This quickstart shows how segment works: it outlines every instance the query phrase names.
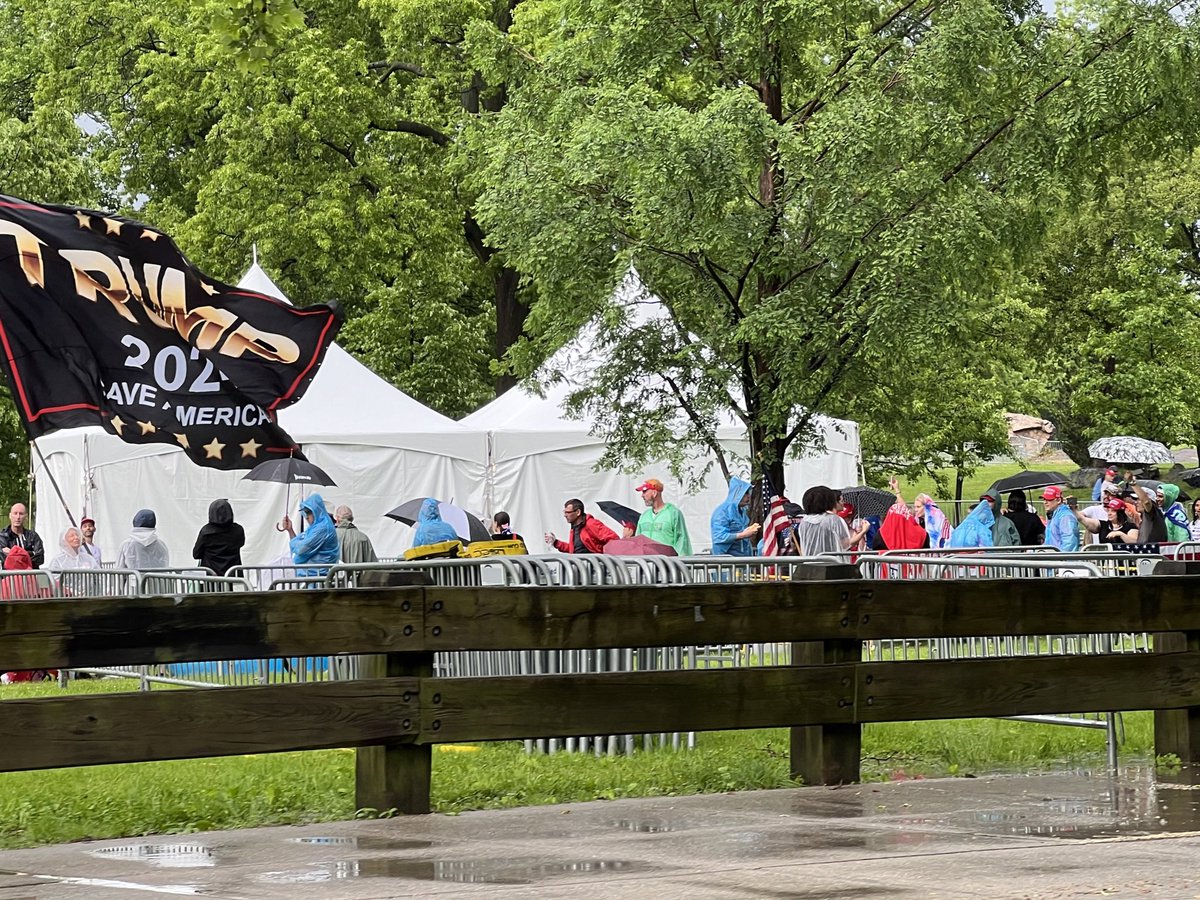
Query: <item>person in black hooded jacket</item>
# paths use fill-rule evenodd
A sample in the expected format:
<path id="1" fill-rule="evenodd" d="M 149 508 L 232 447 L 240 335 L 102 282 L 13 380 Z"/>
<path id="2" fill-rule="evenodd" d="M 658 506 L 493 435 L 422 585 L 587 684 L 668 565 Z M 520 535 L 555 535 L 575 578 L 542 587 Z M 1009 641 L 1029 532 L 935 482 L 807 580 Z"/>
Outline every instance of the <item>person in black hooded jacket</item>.
<path id="1" fill-rule="evenodd" d="M 240 549 L 245 545 L 245 536 L 243 527 L 234 521 L 233 511 L 228 499 L 221 498 L 213 501 L 209 508 L 209 522 L 201 528 L 192 555 L 201 565 L 209 568 L 218 575 L 224 575 L 232 568 L 241 564 Z"/>
<path id="2" fill-rule="evenodd" d="M 1024 491 L 1014 490 L 1009 494 L 1008 507 L 1005 517 L 1012 521 L 1016 528 L 1019 536 L 1021 545 L 1034 546 L 1041 545 L 1045 538 L 1045 526 L 1041 519 L 1036 513 L 1029 511 Z"/>

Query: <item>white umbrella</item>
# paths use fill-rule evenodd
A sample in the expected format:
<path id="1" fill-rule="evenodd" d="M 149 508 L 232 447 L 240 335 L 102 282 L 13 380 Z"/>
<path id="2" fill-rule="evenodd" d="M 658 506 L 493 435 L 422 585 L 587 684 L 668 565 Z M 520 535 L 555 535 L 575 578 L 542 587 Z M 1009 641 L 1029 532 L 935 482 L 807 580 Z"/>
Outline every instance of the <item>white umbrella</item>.
<path id="1" fill-rule="evenodd" d="M 1162 464 L 1173 464 L 1174 458 L 1169 448 L 1162 443 L 1131 436 L 1115 436 L 1098 439 L 1089 446 L 1088 450 L 1090 457 L 1112 464 L 1139 465 Z"/>

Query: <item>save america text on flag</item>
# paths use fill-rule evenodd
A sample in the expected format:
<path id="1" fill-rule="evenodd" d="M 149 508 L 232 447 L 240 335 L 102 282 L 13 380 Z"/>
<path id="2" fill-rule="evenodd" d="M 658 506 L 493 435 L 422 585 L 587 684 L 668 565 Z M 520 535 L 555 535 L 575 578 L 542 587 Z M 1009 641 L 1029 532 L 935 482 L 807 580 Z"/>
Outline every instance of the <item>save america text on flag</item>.
<path id="1" fill-rule="evenodd" d="M 225 469 L 249 468 L 271 457 L 303 454 L 276 422 L 276 412 L 303 396 L 339 326 L 339 312 L 328 304 L 297 309 L 272 298 L 213 280 L 190 264 L 169 237 L 154 229 L 118 215 L 33 203 L 0 195 L 0 355 L 17 408 L 31 439 L 60 428 L 98 424 L 130 443 L 159 442 L 180 447 L 196 464 Z"/>

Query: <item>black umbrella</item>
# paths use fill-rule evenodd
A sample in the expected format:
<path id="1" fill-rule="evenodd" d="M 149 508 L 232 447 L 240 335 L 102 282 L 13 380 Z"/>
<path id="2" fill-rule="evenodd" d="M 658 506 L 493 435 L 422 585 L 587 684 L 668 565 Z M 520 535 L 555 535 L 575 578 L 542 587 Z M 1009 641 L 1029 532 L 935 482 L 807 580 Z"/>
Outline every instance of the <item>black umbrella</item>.
<path id="1" fill-rule="evenodd" d="M 256 466 L 245 475 L 243 480 L 263 481 L 290 484 L 301 484 L 331 486 L 337 486 L 332 478 L 319 467 L 307 461 L 293 457 L 268 460 Z"/>
<path id="2" fill-rule="evenodd" d="M 1053 471 L 1044 471 L 1026 470 L 996 481 L 988 492 L 1006 493 L 1016 490 L 1026 491 L 1056 485 L 1066 485 L 1069 481 L 1063 474 Z M 992 495 L 999 499 L 997 494 Z"/>
<path id="3" fill-rule="evenodd" d="M 862 517 L 884 516 L 896 501 L 895 496 L 892 492 L 868 486 L 856 486 L 844 488 L 840 491 L 842 498 L 845 502 L 854 506 L 856 515 Z"/>
<path id="4" fill-rule="evenodd" d="M 254 467 L 244 476 L 243 480 L 263 481 L 288 484 L 288 489 L 285 498 L 284 515 L 287 516 L 290 505 L 290 484 L 298 484 L 336 486 L 332 478 L 320 468 L 305 460 L 293 457 L 267 460 Z M 275 529 L 281 531 L 287 530 L 278 523 Z"/>
<path id="5" fill-rule="evenodd" d="M 614 501 L 599 501 L 597 505 L 604 513 L 622 525 L 627 524 L 637 527 L 641 513 L 629 507 Z"/>
<path id="6" fill-rule="evenodd" d="M 439 515 L 442 520 L 453 527 L 458 536 L 468 543 L 476 541 L 490 541 L 494 539 L 480 519 L 458 506 L 444 501 L 437 501 Z M 384 515 L 411 526 L 416 523 L 421 508 L 427 498 L 419 497 L 404 502 Z"/>
<path id="7" fill-rule="evenodd" d="M 1185 469 L 1179 473 L 1179 479 L 1191 486 L 1196 487 L 1200 487 L 1200 468 Z"/>

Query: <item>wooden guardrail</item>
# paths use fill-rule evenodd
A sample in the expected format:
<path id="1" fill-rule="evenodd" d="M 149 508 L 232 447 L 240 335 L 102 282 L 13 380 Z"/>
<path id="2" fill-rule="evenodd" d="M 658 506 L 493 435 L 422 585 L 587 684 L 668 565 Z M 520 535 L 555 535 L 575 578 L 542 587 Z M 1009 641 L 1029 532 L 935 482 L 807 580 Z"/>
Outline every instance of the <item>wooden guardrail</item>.
<path id="1" fill-rule="evenodd" d="M 1200 760 L 1200 576 L 1138 578 L 1112 587 L 1092 579 L 909 582 L 838 580 L 645 587 L 409 587 L 327 591 L 306 590 L 162 597 L 43 600 L 0 604 L 0 659 L 6 669 L 86 667 L 348 653 L 376 655 L 364 680 L 0 701 L 0 771 L 357 746 L 357 803 L 413 813 L 429 811 L 430 747 L 437 743 L 599 734 L 792 726 L 792 770 L 810 783 L 850 782 L 859 778 L 860 726 L 869 722 L 1154 708 L 1158 753 L 1176 753 L 1186 765 Z M 793 666 L 446 679 L 431 677 L 434 652 L 455 650 L 553 650 L 770 642 L 794 641 Z M 1131 632 L 1162 632 L 1155 654 L 862 662 L 863 640 Z M 816 575 L 850 576 L 854 570 L 834 566 Z"/>

